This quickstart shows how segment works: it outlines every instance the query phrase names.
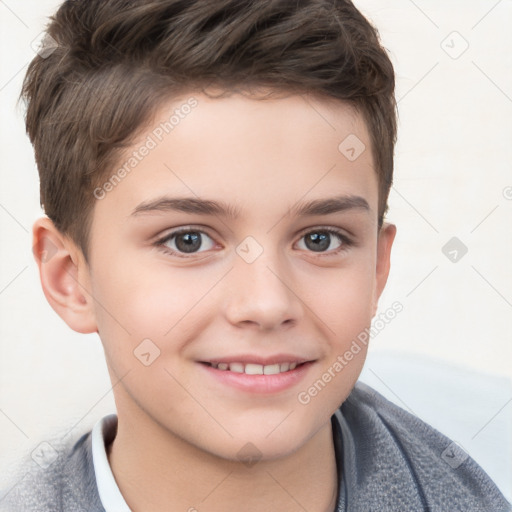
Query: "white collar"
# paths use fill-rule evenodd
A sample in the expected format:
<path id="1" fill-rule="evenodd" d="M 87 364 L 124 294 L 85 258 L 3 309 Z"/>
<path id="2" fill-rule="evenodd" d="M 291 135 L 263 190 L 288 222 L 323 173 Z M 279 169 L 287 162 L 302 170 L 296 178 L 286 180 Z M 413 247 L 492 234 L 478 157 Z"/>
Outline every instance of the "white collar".
<path id="1" fill-rule="evenodd" d="M 111 414 L 103 418 L 97 422 L 92 430 L 92 455 L 95 474 L 99 496 L 105 512 L 131 512 L 120 491 L 114 477 L 108 460 L 105 446 L 106 442 L 110 442 L 115 436 L 117 425 L 117 414 Z"/>

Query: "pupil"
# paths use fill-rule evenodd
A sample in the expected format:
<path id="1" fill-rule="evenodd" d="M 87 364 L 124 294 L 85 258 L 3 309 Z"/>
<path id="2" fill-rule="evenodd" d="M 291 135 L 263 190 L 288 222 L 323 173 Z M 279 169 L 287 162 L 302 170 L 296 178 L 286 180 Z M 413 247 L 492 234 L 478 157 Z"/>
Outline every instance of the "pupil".
<path id="1" fill-rule="evenodd" d="M 306 245 L 310 249 L 316 251 L 320 251 L 324 250 L 328 248 L 330 243 L 329 236 L 331 236 L 327 233 L 322 233 L 318 234 L 311 234 L 306 237 Z M 314 242 L 310 247 L 308 243 L 308 239 Z"/>
<path id="2" fill-rule="evenodd" d="M 199 233 L 188 233 L 184 234 L 176 236 L 176 245 L 179 250 L 183 252 L 191 253 L 200 248 L 201 242 Z M 180 243 L 181 240 L 185 243 Z"/>

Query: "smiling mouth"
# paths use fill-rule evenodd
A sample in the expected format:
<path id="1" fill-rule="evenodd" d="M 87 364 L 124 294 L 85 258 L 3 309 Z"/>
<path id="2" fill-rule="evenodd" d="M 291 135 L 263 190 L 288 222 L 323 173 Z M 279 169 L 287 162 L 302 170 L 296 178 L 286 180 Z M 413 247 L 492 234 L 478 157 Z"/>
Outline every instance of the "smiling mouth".
<path id="1" fill-rule="evenodd" d="M 288 362 L 265 365 L 250 363 L 244 363 L 238 362 L 226 363 L 222 362 L 218 363 L 214 362 L 202 362 L 206 365 L 222 371 L 230 371 L 236 373 L 244 373 L 250 375 L 274 375 L 291 371 L 307 363 L 305 362 L 300 363 L 296 362 Z"/>

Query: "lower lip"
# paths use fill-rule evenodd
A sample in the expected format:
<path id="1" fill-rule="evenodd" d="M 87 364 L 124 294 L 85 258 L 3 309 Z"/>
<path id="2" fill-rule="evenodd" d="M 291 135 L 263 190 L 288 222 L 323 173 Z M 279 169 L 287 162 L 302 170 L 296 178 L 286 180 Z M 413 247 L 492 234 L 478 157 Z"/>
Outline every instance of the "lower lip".
<path id="1" fill-rule="evenodd" d="M 299 383 L 305 376 L 313 362 L 307 362 L 297 367 L 293 370 L 273 375 L 251 375 L 224 370 L 219 370 L 203 363 L 199 363 L 202 368 L 215 379 L 224 384 L 241 390 L 247 392 L 264 394 L 277 393 L 291 388 Z"/>

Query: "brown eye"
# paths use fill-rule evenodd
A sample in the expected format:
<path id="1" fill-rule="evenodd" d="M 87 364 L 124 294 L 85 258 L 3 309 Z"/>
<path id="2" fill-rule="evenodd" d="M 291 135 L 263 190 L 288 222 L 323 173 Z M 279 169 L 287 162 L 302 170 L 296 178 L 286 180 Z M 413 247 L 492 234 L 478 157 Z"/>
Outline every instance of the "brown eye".
<path id="1" fill-rule="evenodd" d="M 337 230 L 329 229 L 319 229 L 307 232 L 302 236 L 301 240 L 304 240 L 305 249 L 312 252 L 321 253 L 327 252 L 330 253 L 336 253 L 351 245 L 350 240 L 343 234 Z"/>
<path id="2" fill-rule="evenodd" d="M 156 243 L 157 245 L 167 252 L 180 256 L 182 254 L 193 254 L 203 252 L 214 247 L 214 241 L 203 231 L 188 229 L 182 229 L 171 233 Z M 205 238 L 210 241 L 205 246 Z"/>
<path id="3" fill-rule="evenodd" d="M 201 234 L 196 232 L 192 232 L 188 233 L 180 234 L 174 236 L 176 246 L 179 251 L 187 253 L 196 252 L 201 246 L 202 241 L 201 238 Z"/>

